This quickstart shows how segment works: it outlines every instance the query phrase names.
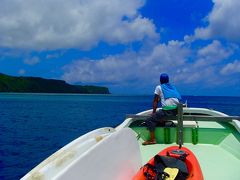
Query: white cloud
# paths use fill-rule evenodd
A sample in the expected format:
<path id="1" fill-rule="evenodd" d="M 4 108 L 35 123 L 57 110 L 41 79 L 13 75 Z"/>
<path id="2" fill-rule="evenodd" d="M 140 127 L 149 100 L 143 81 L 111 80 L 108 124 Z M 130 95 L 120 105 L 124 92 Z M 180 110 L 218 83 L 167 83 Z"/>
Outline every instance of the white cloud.
<path id="1" fill-rule="evenodd" d="M 3 59 L 16 58 L 23 57 L 21 56 L 25 55 L 25 53 L 21 51 L 14 49 L 10 49 L 0 48 L 0 60 Z"/>
<path id="2" fill-rule="evenodd" d="M 108 43 L 128 43 L 134 41 L 140 41 L 146 38 L 153 39 L 158 38 L 158 34 L 155 31 L 155 25 L 148 19 L 141 16 L 138 11 L 144 4 L 144 0 L 88 0 L 42 0 L 44 1 L 26 0 L 22 1 L 16 0 L 0 0 L 0 47 L 19 48 L 35 49 L 39 50 L 44 49 L 73 48 L 87 49 L 97 45 L 100 41 L 104 41 Z"/>
<path id="3" fill-rule="evenodd" d="M 232 53 L 233 55 L 233 51 L 232 47 L 228 47 L 228 48 L 223 46 L 220 41 L 214 40 L 212 43 L 207 45 L 208 46 L 203 47 L 197 51 L 197 58 L 198 58 L 196 63 L 195 64 L 196 67 L 205 66 L 207 66 L 221 62 L 221 61 L 227 59 Z"/>
<path id="4" fill-rule="evenodd" d="M 234 52 L 234 47 L 230 45 L 226 47 L 225 47 L 218 41 L 214 40 L 212 43 L 205 45 L 207 46 L 202 47 L 195 52 L 192 49 L 191 56 L 191 57 L 195 59 L 193 61 L 186 64 L 184 68 L 180 71 L 178 73 L 176 77 L 176 80 L 182 82 L 186 84 L 190 84 L 200 82 L 204 82 L 204 86 L 208 85 L 212 86 L 221 84 L 223 81 L 220 79 L 222 78 L 219 73 L 219 68 L 221 67 L 221 63 L 225 60 L 227 60 Z"/>
<path id="5" fill-rule="evenodd" d="M 61 57 L 63 53 L 55 53 L 53 54 L 48 54 L 46 55 L 46 59 L 55 59 Z"/>
<path id="6" fill-rule="evenodd" d="M 31 57 L 33 58 L 24 59 L 24 63 L 30 65 L 34 65 L 40 62 L 39 57 Z"/>
<path id="7" fill-rule="evenodd" d="M 158 82 L 160 73 L 165 72 L 169 74 L 171 78 L 171 80 L 177 84 L 202 84 L 204 81 L 204 86 L 214 86 L 223 83 L 219 68 L 222 67 L 221 63 L 225 60 L 229 58 L 233 51 L 230 47 L 224 47 L 219 41 L 215 41 L 197 50 L 191 50 L 189 46 L 183 42 L 175 41 L 169 41 L 168 44 L 157 44 L 151 51 L 142 53 L 141 51 L 138 53 L 128 52 L 121 55 L 111 56 L 98 60 L 77 60 L 70 64 L 64 67 L 64 74 L 62 78 L 68 82 L 73 83 L 81 82 L 84 83 L 104 83 L 110 86 L 113 84 L 118 84 L 121 88 L 125 85 L 137 86 L 141 86 L 141 88 L 152 86 Z"/>
<path id="8" fill-rule="evenodd" d="M 59 57 L 59 54 L 48 54 L 46 57 L 46 59 L 55 59 Z"/>
<path id="9" fill-rule="evenodd" d="M 213 0 L 214 4 L 213 10 L 210 13 L 206 18 L 209 24 L 207 27 L 200 27 L 195 30 L 195 38 L 206 39 L 217 38 L 221 38 L 234 42 L 240 42 L 240 35 L 239 31 L 240 27 L 240 15 L 239 11 L 240 7 L 240 1 L 238 0 Z"/>
<path id="10" fill-rule="evenodd" d="M 18 72 L 19 75 L 23 75 L 27 72 L 23 69 L 20 69 Z"/>
<path id="11" fill-rule="evenodd" d="M 174 73 L 176 66 L 180 67 L 184 64 L 186 57 L 189 53 L 189 49 L 185 48 L 183 44 L 177 41 L 171 41 L 167 44 L 161 44 L 157 45 L 153 48 L 151 52 L 142 54 L 141 52 L 138 54 L 132 52 L 128 52 L 124 54 L 115 56 L 110 56 L 104 59 L 96 60 L 78 60 L 64 67 L 65 72 L 63 78 L 67 81 L 73 83 L 80 82 L 97 83 L 101 82 L 110 83 L 120 83 L 122 84 L 131 82 L 138 83 L 145 83 L 150 84 L 157 81 L 158 82 L 159 73 L 167 71 L 170 73 Z"/>
<path id="12" fill-rule="evenodd" d="M 240 60 L 235 60 L 234 62 L 230 63 L 228 63 L 223 69 L 222 67 L 221 74 L 225 75 L 237 73 L 240 73 Z"/>

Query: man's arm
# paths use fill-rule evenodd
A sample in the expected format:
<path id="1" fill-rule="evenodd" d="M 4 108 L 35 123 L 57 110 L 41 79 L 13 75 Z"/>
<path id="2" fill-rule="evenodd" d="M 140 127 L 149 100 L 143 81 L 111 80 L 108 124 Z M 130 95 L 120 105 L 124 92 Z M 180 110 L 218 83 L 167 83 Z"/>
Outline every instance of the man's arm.
<path id="1" fill-rule="evenodd" d="M 153 114 L 157 112 L 156 111 L 159 99 L 159 95 L 155 94 L 154 96 L 153 105 L 153 113 L 152 111 Z"/>

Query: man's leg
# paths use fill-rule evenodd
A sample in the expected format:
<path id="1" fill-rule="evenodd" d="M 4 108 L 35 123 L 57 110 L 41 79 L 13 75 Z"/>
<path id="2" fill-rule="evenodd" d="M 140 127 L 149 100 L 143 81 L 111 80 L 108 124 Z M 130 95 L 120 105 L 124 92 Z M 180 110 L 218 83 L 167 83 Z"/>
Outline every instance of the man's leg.
<path id="1" fill-rule="evenodd" d="M 150 131 L 150 140 L 148 140 L 142 143 L 142 145 L 145 145 L 156 144 L 155 133 L 154 131 Z"/>
<path id="2" fill-rule="evenodd" d="M 155 118 L 151 117 L 146 120 L 145 121 L 145 122 L 147 126 L 147 128 L 150 132 L 150 139 L 142 143 L 144 145 L 152 144 L 156 144 L 155 135 L 154 131 L 155 129 L 156 124 L 153 119 Z"/>
<path id="3" fill-rule="evenodd" d="M 155 134 L 154 131 L 157 124 L 158 123 L 162 121 L 163 121 L 164 114 L 162 110 L 160 110 L 158 111 L 144 122 L 146 123 L 148 129 L 150 132 L 150 139 L 144 142 L 143 141 L 143 145 L 156 144 Z"/>
<path id="4" fill-rule="evenodd" d="M 177 114 L 177 109 L 174 109 L 170 110 L 163 110 L 164 116 L 176 116 Z"/>

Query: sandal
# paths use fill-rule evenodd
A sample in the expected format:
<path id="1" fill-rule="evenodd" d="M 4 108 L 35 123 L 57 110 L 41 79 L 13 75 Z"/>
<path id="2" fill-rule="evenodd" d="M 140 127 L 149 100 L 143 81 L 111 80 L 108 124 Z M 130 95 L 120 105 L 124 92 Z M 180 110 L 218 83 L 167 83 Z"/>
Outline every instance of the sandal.
<path id="1" fill-rule="evenodd" d="M 141 144 L 143 145 L 149 145 L 156 144 L 156 143 L 155 139 L 154 141 L 146 141 Z"/>

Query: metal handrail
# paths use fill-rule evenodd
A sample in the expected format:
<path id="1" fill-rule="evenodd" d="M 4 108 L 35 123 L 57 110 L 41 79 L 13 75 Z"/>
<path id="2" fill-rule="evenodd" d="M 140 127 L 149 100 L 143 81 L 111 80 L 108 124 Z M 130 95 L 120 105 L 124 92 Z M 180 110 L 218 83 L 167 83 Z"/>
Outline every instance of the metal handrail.
<path id="1" fill-rule="evenodd" d="M 177 120 L 178 124 L 177 124 L 178 142 L 177 142 L 179 146 L 179 148 L 181 148 L 183 144 L 183 106 L 182 104 L 178 104 L 177 109 L 178 112 L 177 116 Z"/>
<path id="2" fill-rule="evenodd" d="M 183 119 L 183 121 L 214 121 L 219 122 L 217 121 L 224 122 L 232 122 L 232 120 L 235 120 L 240 121 L 240 116 L 214 116 L 198 115 L 182 115 Z M 147 118 L 151 117 L 151 115 L 141 115 L 130 114 L 126 115 L 126 118 L 130 118 L 134 119 L 145 120 Z M 163 117 L 167 120 L 177 120 L 177 116 L 165 116 L 167 117 Z"/>
<path id="3" fill-rule="evenodd" d="M 178 112 L 177 116 L 165 116 L 164 119 L 167 120 L 177 120 L 178 124 L 177 122 L 177 142 L 179 146 L 179 148 L 181 148 L 183 144 L 183 121 L 206 121 L 225 122 L 231 122 L 234 120 L 240 121 L 240 116 L 216 116 L 198 115 L 183 115 L 183 106 L 182 104 L 178 104 L 177 110 Z M 127 115 L 127 118 L 135 118 L 140 120 L 144 120 L 152 116 L 150 115 Z"/>

